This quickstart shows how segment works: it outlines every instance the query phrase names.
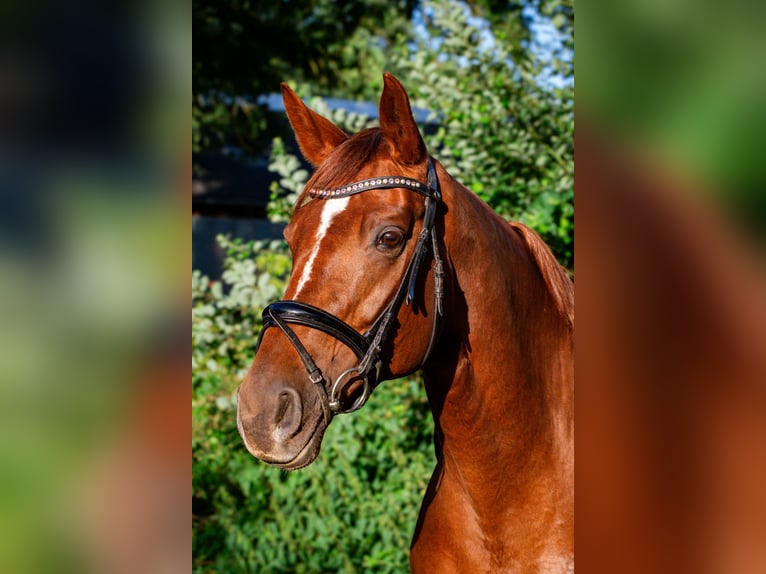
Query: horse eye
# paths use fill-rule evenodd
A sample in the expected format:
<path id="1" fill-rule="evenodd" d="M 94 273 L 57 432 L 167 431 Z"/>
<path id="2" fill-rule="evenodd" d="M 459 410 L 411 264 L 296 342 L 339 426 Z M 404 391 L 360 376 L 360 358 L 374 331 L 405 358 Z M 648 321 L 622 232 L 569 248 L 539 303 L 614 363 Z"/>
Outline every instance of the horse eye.
<path id="1" fill-rule="evenodd" d="M 400 246 L 404 237 L 403 233 L 397 229 L 387 229 L 379 235 L 376 243 L 379 248 L 386 249 L 393 249 Z"/>

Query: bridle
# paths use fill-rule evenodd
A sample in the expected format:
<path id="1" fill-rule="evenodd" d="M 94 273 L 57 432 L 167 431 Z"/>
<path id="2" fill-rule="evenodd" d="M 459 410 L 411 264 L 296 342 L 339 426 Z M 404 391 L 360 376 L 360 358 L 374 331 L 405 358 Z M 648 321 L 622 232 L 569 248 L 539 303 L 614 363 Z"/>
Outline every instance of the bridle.
<path id="1" fill-rule="evenodd" d="M 411 258 L 394 297 L 386 306 L 366 333 L 362 334 L 337 317 L 317 307 L 296 300 L 281 300 L 267 306 L 262 312 L 263 326 L 256 345 L 257 354 L 265 332 L 272 327 L 278 327 L 294 347 L 307 371 L 308 377 L 319 394 L 321 406 L 327 425 L 335 414 L 354 412 L 363 406 L 378 383 L 382 366 L 381 351 L 388 338 L 394 321 L 403 303 L 410 304 L 414 298 L 418 275 L 430 242 L 434 258 L 434 312 L 430 343 L 420 365 L 425 363 L 433 349 L 438 333 L 438 318 L 443 315 L 444 271 L 434 230 L 437 207 L 441 200 L 440 188 L 432 158 L 428 158 L 427 183 L 410 178 L 391 176 L 368 179 L 330 189 L 309 189 L 308 194 L 313 198 L 327 200 L 355 195 L 373 189 L 405 188 L 425 197 L 425 211 L 423 223 Z M 327 392 L 324 375 L 298 337 L 289 325 L 299 325 L 315 329 L 330 335 L 353 351 L 358 360 L 357 365 L 341 373 Z M 347 383 L 354 379 L 361 379 L 363 383 L 362 391 L 350 407 L 343 409 L 340 396 Z"/>

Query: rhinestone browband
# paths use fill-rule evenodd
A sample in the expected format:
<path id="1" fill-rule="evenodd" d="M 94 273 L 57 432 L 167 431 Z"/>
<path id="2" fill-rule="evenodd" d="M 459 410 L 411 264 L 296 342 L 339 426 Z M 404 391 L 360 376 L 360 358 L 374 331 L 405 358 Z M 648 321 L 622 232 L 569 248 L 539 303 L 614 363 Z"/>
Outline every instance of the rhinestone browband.
<path id="1" fill-rule="evenodd" d="M 320 199 L 344 197 L 360 193 L 372 189 L 405 188 L 427 197 L 431 196 L 433 192 L 427 184 L 411 178 L 395 177 L 387 176 L 385 177 L 368 179 L 339 187 L 331 188 L 311 188 L 307 193 L 313 198 Z"/>

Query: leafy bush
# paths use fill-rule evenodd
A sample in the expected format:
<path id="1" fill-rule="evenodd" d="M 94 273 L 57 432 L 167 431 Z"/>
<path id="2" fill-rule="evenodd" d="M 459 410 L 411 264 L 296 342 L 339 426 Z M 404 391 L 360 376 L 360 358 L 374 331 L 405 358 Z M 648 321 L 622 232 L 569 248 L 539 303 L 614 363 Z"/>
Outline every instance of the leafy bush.
<path id="1" fill-rule="evenodd" d="M 455 178 L 476 193 L 503 217 L 525 223 L 538 232 L 564 266 L 574 270 L 574 141 L 573 84 L 564 82 L 558 89 L 543 82 L 544 71 L 548 63 L 540 61 L 527 50 L 518 56 L 510 39 L 497 34 L 487 41 L 487 31 L 474 23 L 465 5 L 449 0 L 432 0 L 423 6 L 430 14 L 427 37 L 414 44 L 404 42 L 392 59 L 391 66 L 406 86 L 414 105 L 432 111 L 429 120 L 438 126 L 434 133 L 428 125 L 420 126 L 429 149 Z M 273 141 L 270 169 L 280 175 L 280 181 L 272 183 L 270 215 L 282 221 L 287 220 L 295 199 L 308 178 L 297 157 L 287 152 L 281 140 Z M 310 106 L 351 134 L 376 123 L 365 117 L 339 110 L 330 110 L 320 98 L 309 101 Z"/>
<path id="2" fill-rule="evenodd" d="M 280 176 L 280 180 L 271 183 L 271 200 L 268 207 L 269 217 L 272 221 L 288 222 L 294 204 L 308 179 L 310 174 L 303 168 L 297 156 L 287 152 L 281 138 L 275 138 L 272 143 L 269 170 L 276 173 Z M 330 109 L 325 101 L 319 97 L 313 97 L 309 103 L 311 108 L 330 120 L 348 133 L 356 133 L 365 128 L 377 124 L 364 115 L 342 109 Z"/>
<path id="3" fill-rule="evenodd" d="M 552 63 L 542 60 L 531 50 L 518 52 L 512 38 L 482 26 L 473 19 L 467 6 L 453 0 L 430 0 L 424 4 L 428 34 L 416 43 L 402 42 L 392 65 L 407 86 L 414 105 L 430 110 L 439 127 L 435 134 L 426 137 L 426 143 L 453 176 L 480 196 L 502 216 L 528 224 L 539 233 L 564 265 L 573 270 L 574 196 L 574 90 L 569 66 L 554 58 Z M 561 86 L 555 87 L 544 80 L 545 70 L 552 65 L 562 71 Z"/>
<path id="4" fill-rule="evenodd" d="M 325 435 L 322 453 L 312 466 L 290 474 L 255 460 L 245 449 L 236 430 L 236 388 L 253 359 L 253 347 L 260 325 L 259 310 L 282 293 L 290 261 L 283 243 L 246 243 L 220 238 L 221 244 L 228 249 L 223 280 L 215 284 L 195 271 L 192 282 L 193 405 L 192 416 L 194 572 L 406 572 L 409 545 L 423 493 L 435 463 L 432 442 L 433 423 L 421 383 L 415 379 L 386 382 L 378 388 L 363 410 L 351 416 L 338 416 Z"/>

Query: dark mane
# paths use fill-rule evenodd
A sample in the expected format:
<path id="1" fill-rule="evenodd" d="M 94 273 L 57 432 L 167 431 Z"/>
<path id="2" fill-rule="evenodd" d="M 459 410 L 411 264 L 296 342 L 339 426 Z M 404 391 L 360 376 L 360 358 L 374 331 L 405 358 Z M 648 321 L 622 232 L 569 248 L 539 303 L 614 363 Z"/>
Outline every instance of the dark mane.
<path id="1" fill-rule="evenodd" d="M 371 162 L 382 138 L 380 127 L 366 129 L 356 134 L 340 145 L 334 150 L 327 159 L 315 172 L 306 184 L 303 192 L 296 203 L 298 207 L 303 205 L 307 196 L 305 191 L 313 187 L 318 188 L 335 187 L 351 182 L 357 175 L 364 165 Z"/>

